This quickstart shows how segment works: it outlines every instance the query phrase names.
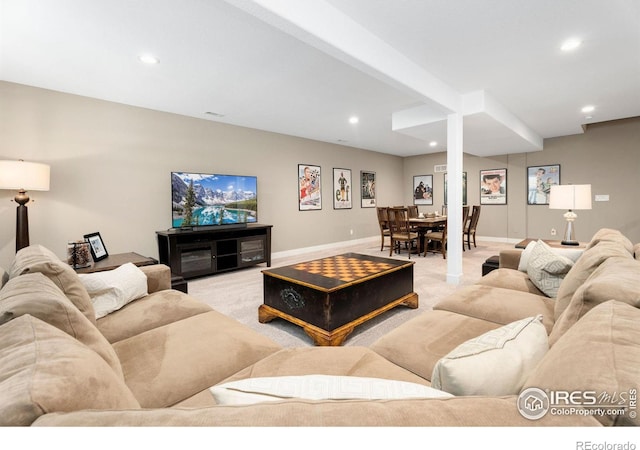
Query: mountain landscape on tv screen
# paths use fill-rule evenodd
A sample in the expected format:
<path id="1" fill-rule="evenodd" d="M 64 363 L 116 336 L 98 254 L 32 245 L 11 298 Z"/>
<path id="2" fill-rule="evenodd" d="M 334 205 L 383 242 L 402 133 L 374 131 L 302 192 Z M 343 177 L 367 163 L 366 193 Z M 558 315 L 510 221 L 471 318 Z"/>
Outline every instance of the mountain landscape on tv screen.
<path id="1" fill-rule="evenodd" d="M 172 194 L 172 217 L 173 227 L 215 225 L 251 223 L 257 221 L 257 181 L 256 177 L 188 173 L 184 172 L 173 172 L 171 176 Z"/>

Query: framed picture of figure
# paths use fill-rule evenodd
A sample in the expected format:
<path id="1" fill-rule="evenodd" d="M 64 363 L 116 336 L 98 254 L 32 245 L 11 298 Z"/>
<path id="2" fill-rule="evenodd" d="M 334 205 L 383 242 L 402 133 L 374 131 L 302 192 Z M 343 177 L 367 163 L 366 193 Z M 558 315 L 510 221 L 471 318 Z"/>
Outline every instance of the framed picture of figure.
<path id="1" fill-rule="evenodd" d="M 318 210 L 322 209 L 321 182 L 321 167 L 319 166 L 304 164 L 298 164 L 298 195 L 299 211 L 313 210 Z"/>
<path id="2" fill-rule="evenodd" d="M 375 188 L 376 174 L 375 172 L 367 171 L 361 171 L 360 174 L 361 198 L 361 208 L 372 208 L 376 207 L 376 192 Z"/>
<path id="3" fill-rule="evenodd" d="M 334 209 L 352 209 L 352 185 L 351 170 L 342 168 L 333 168 L 333 191 Z"/>
<path id="4" fill-rule="evenodd" d="M 560 184 L 560 164 L 555 164 L 553 165 L 549 165 L 531 166 L 527 168 L 527 203 L 530 205 L 548 205 L 551 186 Z"/>
<path id="5" fill-rule="evenodd" d="M 507 168 L 503 169 L 480 170 L 480 205 L 507 205 Z"/>
<path id="6" fill-rule="evenodd" d="M 413 177 L 413 196 L 415 205 L 433 205 L 433 175 L 420 175 Z"/>
<path id="7" fill-rule="evenodd" d="M 463 172 L 462 181 L 462 195 L 463 205 L 467 205 L 467 172 Z M 447 194 L 448 190 L 448 186 L 447 173 L 446 171 L 444 174 L 444 205 L 448 204 Z"/>

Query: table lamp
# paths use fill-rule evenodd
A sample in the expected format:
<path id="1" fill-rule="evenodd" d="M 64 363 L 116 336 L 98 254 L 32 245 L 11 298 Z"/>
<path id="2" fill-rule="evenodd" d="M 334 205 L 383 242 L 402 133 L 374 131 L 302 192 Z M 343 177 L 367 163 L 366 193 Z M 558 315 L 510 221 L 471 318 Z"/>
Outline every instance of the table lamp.
<path id="1" fill-rule="evenodd" d="M 592 208 L 591 197 L 591 185 L 555 185 L 551 187 L 549 205 L 549 209 L 564 209 L 569 210 L 563 215 L 567 222 L 562 245 L 579 245 L 578 241 L 574 239 L 574 228 L 573 224 L 578 216 L 572 210 L 584 210 Z"/>
<path id="2" fill-rule="evenodd" d="M 32 190 L 45 191 L 49 191 L 50 173 L 50 166 L 45 164 L 26 162 L 22 160 L 14 161 L 6 160 L 0 162 L 0 189 L 4 189 L 17 190 L 18 192 L 14 199 L 18 203 L 16 225 L 16 252 L 22 248 L 29 246 L 28 214 L 26 204 L 30 201 L 27 191 Z"/>

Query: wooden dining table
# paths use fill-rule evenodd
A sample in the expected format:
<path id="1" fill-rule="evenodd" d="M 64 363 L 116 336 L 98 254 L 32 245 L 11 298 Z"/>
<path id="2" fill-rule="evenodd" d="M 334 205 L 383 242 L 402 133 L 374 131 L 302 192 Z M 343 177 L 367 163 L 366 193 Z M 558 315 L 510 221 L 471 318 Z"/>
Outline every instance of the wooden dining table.
<path id="1" fill-rule="evenodd" d="M 409 218 L 409 225 L 417 229 L 418 234 L 419 238 L 419 245 L 418 249 L 420 254 L 423 253 L 425 246 L 425 236 L 428 231 L 436 229 L 442 224 L 447 222 L 447 216 L 439 215 L 434 217 L 414 218 Z"/>

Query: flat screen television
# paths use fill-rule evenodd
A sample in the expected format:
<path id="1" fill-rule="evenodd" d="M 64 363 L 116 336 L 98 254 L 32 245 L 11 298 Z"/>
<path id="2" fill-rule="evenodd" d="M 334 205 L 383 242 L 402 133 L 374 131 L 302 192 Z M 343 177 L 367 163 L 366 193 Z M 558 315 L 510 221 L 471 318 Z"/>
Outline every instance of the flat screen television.
<path id="1" fill-rule="evenodd" d="M 257 177 L 199 173 L 179 172 L 171 172 L 172 213 L 172 228 L 207 226 L 236 225 L 240 226 L 257 222 Z"/>

